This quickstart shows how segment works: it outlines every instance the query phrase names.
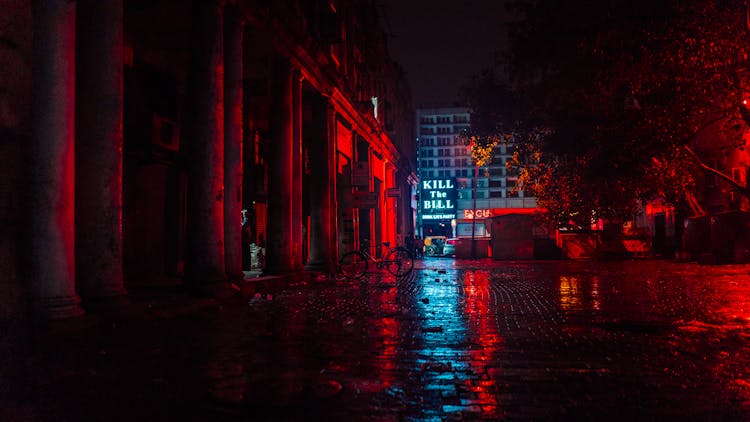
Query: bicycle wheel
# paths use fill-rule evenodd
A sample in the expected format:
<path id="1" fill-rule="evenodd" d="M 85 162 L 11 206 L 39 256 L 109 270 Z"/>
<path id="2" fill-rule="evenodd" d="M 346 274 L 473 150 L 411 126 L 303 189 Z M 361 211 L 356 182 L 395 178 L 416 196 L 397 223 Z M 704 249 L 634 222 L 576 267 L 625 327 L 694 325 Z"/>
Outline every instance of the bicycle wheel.
<path id="1" fill-rule="evenodd" d="M 413 268 L 413 258 L 410 252 L 403 248 L 399 247 L 390 251 L 386 259 L 386 269 L 392 274 L 397 277 L 402 277 L 410 273 Z"/>
<path id="2" fill-rule="evenodd" d="M 364 255 L 358 251 L 352 251 L 343 255 L 339 262 L 339 270 L 345 277 L 353 279 L 361 278 L 366 273 L 368 264 Z"/>

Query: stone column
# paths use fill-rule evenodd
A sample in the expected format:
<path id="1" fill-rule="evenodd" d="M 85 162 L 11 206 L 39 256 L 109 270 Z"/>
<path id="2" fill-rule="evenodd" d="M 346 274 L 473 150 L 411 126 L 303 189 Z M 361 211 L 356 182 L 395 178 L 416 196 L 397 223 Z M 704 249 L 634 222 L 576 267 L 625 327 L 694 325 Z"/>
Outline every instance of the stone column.
<path id="1" fill-rule="evenodd" d="M 332 108 L 328 107 L 325 101 L 321 99 L 314 104 L 313 109 L 314 144 L 319 146 L 311 150 L 311 166 L 312 173 L 309 196 L 311 217 L 310 238 L 310 259 L 307 266 L 308 269 L 328 272 L 332 270 L 331 265 L 333 258 L 331 245 L 336 243 L 331 221 L 335 221 L 335 214 L 332 207 L 333 195 L 335 191 L 335 139 L 332 127 L 334 123 L 332 116 Z"/>
<path id="2" fill-rule="evenodd" d="M 326 235 L 327 253 L 326 261 L 329 273 L 335 273 L 337 269 L 338 251 L 338 243 L 337 236 L 339 228 L 338 221 L 338 205 L 336 192 L 338 191 L 337 183 L 338 163 L 337 165 L 338 153 L 338 139 L 335 107 L 328 101 L 326 101 L 327 147 L 328 180 L 327 183 L 329 192 L 326 196 L 325 202 L 328 207 L 328 217 L 325 221 L 327 222 L 328 232 Z"/>
<path id="3" fill-rule="evenodd" d="M 292 128 L 293 132 L 292 145 L 292 159 L 290 164 L 293 166 L 292 175 L 292 270 L 302 270 L 302 259 L 302 223 L 302 174 L 303 168 L 302 145 L 302 77 L 300 71 L 294 71 L 292 77 Z"/>
<path id="4" fill-rule="evenodd" d="M 269 153 L 268 208 L 268 214 L 266 268 L 269 273 L 282 273 L 290 271 L 292 266 L 292 190 L 293 172 L 292 161 L 293 157 L 292 76 L 291 66 L 288 59 L 279 57 L 273 60 L 271 76 L 272 75 L 270 120 L 271 144 Z"/>
<path id="5" fill-rule="evenodd" d="M 208 284 L 226 280 L 224 253 L 224 110 L 223 1 L 216 0 L 194 1 L 193 36 L 190 48 L 192 52 L 188 90 L 189 94 L 189 109 L 186 125 L 188 156 L 187 237 L 185 271 L 186 282 L 195 285 Z"/>
<path id="6" fill-rule="evenodd" d="M 75 113 L 75 3 L 68 0 L 41 0 L 32 2 L 34 32 L 33 63 L 34 96 L 32 106 L 29 194 L 30 202 L 30 261 L 29 276 L 33 291 L 35 308 L 38 317 L 55 319 L 81 315 L 83 311 L 79 304 L 80 300 L 75 291 L 74 212 L 75 158 L 74 125 Z"/>
<path id="7" fill-rule="evenodd" d="M 123 282 L 122 247 L 122 196 L 123 98 L 123 0 L 102 1 L 98 0 L 77 0 L 77 28 L 78 38 L 76 92 L 76 203 L 75 226 L 77 283 L 78 290 L 86 302 L 95 302 L 120 297 L 126 293 Z"/>
<path id="8" fill-rule="evenodd" d="M 224 156 L 225 202 L 224 213 L 225 235 L 225 254 L 226 272 L 232 279 L 242 279 L 242 227 L 241 223 L 243 170 L 242 161 L 243 76 L 243 22 L 237 9 L 233 7 L 227 7 L 225 19 L 225 37 L 224 54 L 225 76 L 225 123 Z"/>

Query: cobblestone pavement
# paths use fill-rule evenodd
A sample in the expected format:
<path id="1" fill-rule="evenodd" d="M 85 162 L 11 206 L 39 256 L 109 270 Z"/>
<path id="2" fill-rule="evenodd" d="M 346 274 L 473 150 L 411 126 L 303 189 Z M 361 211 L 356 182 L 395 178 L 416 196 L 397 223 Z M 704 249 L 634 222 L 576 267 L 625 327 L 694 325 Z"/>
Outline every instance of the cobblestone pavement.
<path id="1" fill-rule="evenodd" d="M 170 420 L 392 420 L 427 421 L 475 419 L 521 420 L 749 420 L 750 412 L 750 266 L 702 266 L 664 261 L 596 262 L 545 262 L 461 261 L 443 258 L 422 260 L 411 276 L 399 280 L 375 274 L 362 281 L 323 280 L 253 288 L 243 297 L 224 301 L 220 306 L 171 318 L 99 322 L 58 350 L 49 350 L 44 368 L 52 375 L 42 382 L 34 418 L 85 420 Z"/>

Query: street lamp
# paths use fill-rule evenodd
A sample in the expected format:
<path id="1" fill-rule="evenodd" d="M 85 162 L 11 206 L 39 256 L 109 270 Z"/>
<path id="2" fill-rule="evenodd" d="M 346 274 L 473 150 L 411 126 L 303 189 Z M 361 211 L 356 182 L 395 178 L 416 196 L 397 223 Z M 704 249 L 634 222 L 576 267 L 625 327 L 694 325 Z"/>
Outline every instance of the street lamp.
<path id="1" fill-rule="evenodd" d="M 473 195 L 472 193 L 473 201 L 472 228 L 472 233 L 471 237 L 472 241 L 471 246 L 471 255 L 472 259 L 476 259 L 476 245 L 475 241 L 476 221 L 476 207 L 477 209 L 476 200 L 477 195 L 478 175 L 478 164 L 475 160 L 475 167 L 473 189 Z"/>

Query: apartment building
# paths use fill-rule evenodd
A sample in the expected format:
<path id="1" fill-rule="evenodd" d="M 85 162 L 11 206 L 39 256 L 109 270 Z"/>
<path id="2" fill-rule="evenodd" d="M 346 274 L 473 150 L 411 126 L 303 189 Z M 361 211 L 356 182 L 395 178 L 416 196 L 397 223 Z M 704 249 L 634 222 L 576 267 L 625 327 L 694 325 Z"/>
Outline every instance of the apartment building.
<path id="1" fill-rule="evenodd" d="M 512 142 L 496 146 L 492 162 L 485 167 L 477 168 L 473 165 L 469 148 L 458 135 L 470 126 L 470 111 L 466 107 L 421 109 L 417 109 L 418 135 L 417 162 L 420 185 L 417 224 L 417 232 L 423 236 L 436 235 L 468 237 L 473 236 L 481 237 L 490 236 L 486 225 L 491 217 L 507 214 L 531 214 L 536 207 L 536 199 L 527 195 L 522 189 L 516 189 L 518 172 L 506 168 L 506 163 L 513 156 L 514 146 Z M 473 193 L 476 183 L 476 201 Z"/>

